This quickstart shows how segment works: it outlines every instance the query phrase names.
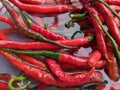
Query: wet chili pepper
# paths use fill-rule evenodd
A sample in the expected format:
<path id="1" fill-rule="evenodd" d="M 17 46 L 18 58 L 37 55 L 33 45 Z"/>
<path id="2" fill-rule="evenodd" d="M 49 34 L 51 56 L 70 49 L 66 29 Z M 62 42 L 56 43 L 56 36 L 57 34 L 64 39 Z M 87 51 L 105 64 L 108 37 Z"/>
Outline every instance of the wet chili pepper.
<path id="1" fill-rule="evenodd" d="M 41 42 L 21 42 L 7 41 L 1 40 L 0 43 L 1 44 L 0 47 L 3 48 L 7 48 L 16 49 L 29 50 L 31 49 L 34 50 L 32 49 L 37 50 L 57 50 L 62 48 L 60 47 L 49 43 Z M 86 36 L 88 37 L 81 38 L 77 38 L 72 40 L 68 40 L 58 41 L 56 42 L 58 43 L 69 46 L 81 46 L 87 44 L 94 39 L 94 36 Z"/>
<path id="2" fill-rule="evenodd" d="M 45 37 L 52 40 L 66 40 L 68 38 L 66 37 L 61 35 L 50 31 L 45 29 L 46 28 L 44 28 L 33 23 L 25 13 L 23 10 L 22 13 L 24 16 L 29 27 L 36 32 L 37 32 L 41 34 Z"/>
<path id="3" fill-rule="evenodd" d="M 18 0 L 8 0 L 11 2 L 21 9 L 22 10 L 30 12 L 35 12 L 39 13 L 37 12 L 41 13 L 45 13 L 43 14 L 50 13 L 61 13 L 65 12 L 72 11 L 80 10 L 82 7 L 83 6 L 77 7 L 71 5 L 70 4 L 68 8 L 68 5 L 62 5 L 48 6 L 39 6 L 27 4 L 22 3 Z"/>
<path id="4" fill-rule="evenodd" d="M 14 24 L 13 24 L 12 20 L 4 16 L 1 16 L 0 14 L 0 21 L 2 21 L 10 25 L 10 28 L 13 29 L 14 28 Z"/>
<path id="5" fill-rule="evenodd" d="M 39 52 L 35 51 L 29 52 L 31 51 L 25 51 L 15 50 L 2 48 L 2 50 L 5 50 L 6 51 L 15 53 L 20 54 L 36 55 L 41 55 L 46 57 L 51 58 L 60 62 L 68 64 L 73 65 L 78 67 L 89 68 L 89 66 L 87 62 L 88 62 L 88 58 L 77 57 L 75 56 L 63 53 L 56 52 L 44 51 Z M 103 65 L 103 63 L 99 63 L 102 65 Z"/>
<path id="6" fill-rule="evenodd" d="M 107 8 L 99 2 L 95 2 L 94 6 L 95 4 L 95 6 L 102 15 L 105 21 L 105 22 L 107 25 L 109 29 L 109 31 L 112 36 L 116 41 L 119 46 L 120 44 L 120 34 L 119 36 L 120 32 L 119 27 L 117 25 L 114 20 L 114 18 L 112 14 L 110 13 L 109 12 Z"/>
<path id="7" fill-rule="evenodd" d="M 40 41 L 47 42 L 54 44 L 61 47 L 72 49 L 73 48 L 77 48 L 75 47 L 71 47 L 60 44 L 59 44 L 56 42 L 52 40 L 46 38 L 42 35 L 38 33 L 33 31 L 30 29 L 26 27 L 25 27 L 24 23 L 20 20 L 20 18 L 17 13 L 11 6 L 9 2 L 5 1 L 1 1 L 2 3 L 6 8 L 14 20 L 17 24 L 18 25 L 16 25 L 18 29 L 19 27 L 20 32 L 31 38 L 35 39 Z"/>
<path id="8" fill-rule="evenodd" d="M 36 5 L 43 4 L 45 2 L 42 0 L 18 0 L 23 3 L 32 4 Z"/>
<path id="9" fill-rule="evenodd" d="M 111 5 L 120 5 L 120 0 L 104 0 L 105 2 Z"/>

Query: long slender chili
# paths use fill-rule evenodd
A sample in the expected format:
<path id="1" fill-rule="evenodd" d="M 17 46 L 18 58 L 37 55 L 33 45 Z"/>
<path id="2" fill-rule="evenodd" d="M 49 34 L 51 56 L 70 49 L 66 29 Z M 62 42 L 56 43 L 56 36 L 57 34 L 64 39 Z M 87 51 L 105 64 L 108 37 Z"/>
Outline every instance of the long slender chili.
<path id="1" fill-rule="evenodd" d="M 11 63 L 22 71 L 26 74 L 26 76 L 30 77 L 35 80 L 41 82 L 42 82 L 48 85 L 61 86 L 59 87 L 72 86 L 80 86 L 81 84 L 80 83 L 78 84 L 70 82 L 71 83 L 60 81 L 62 80 L 56 79 L 54 78 L 52 74 L 44 71 L 37 68 L 32 67 L 22 62 L 12 55 L 8 53 L 1 50 L 0 53 L 6 57 L 4 58 L 7 58 Z M 96 80 L 98 81 L 99 79 L 98 80 L 99 74 L 97 77 L 93 75 L 95 78 L 91 77 L 93 76 L 90 77 L 94 79 L 90 79 L 86 82 L 89 83 Z M 85 78 L 82 76 L 86 76 L 84 74 L 80 75 L 82 74 L 76 76 L 74 77 L 79 77 L 77 78 L 81 77 Z M 101 76 L 100 77 L 101 79 Z M 101 80 L 100 81 L 101 83 Z"/>
<path id="2" fill-rule="evenodd" d="M 51 58 L 60 62 L 72 65 L 79 67 L 82 67 L 89 68 L 89 66 L 87 62 L 88 62 L 88 58 L 86 58 L 78 57 L 63 53 L 56 52 L 46 51 L 36 52 L 38 51 L 27 51 L 15 50 L 3 48 L 1 49 L 6 51 L 15 53 L 20 54 L 36 55 L 41 55 L 46 57 Z"/>
<path id="3" fill-rule="evenodd" d="M 45 13 L 43 14 L 50 13 L 59 13 L 68 12 L 69 10 L 72 11 L 80 10 L 82 7 L 80 6 L 81 7 L 76 7 L 71 5 L 70 4 L 68 8 L 68 5 L 58 5 L 52 6 L 54 5 L 50 6 L 41 6 L 26 4 L 22 3 L 18 0 L 8 0 L 11 2 L 21 9 L 22 10 L 30 12 L 35 12 L 39 13 L 37 12 L 41 13 Z"/>
<path id="4" fill-rule="evenodd" d="M 117 58 L 118 65 L 120 66 L 120 53 L 118 49 L 117 44 L 116 44 L 114 39 L 112 37 L 107 31 L 104 27 L 99 19 L 96 15 L 94 15 L 95 17 L 102 29 L 105 33 L 107 37 L 108 37 L 112 44 L 114 49 L 115 54 Z"/>
<path id="5" fill-rule="evenodd" d="M 4 16 L 1 16 L 0 14 L 0 21 L 7 22 L 5 23 L 9 24 L 11 29 L 15 28 L 14 27 L 14 25 L 12 21 L 12 20 Z"/>
<path id="6" fill-rule="evenodd" d="M 120 5 L 120 0 L 104 0 L 105 2 L 111 5 Z"/>
<path id="7" fill-rule="evenodd" d="M 113 13 L 109 13 L 108 9 L 103 5 L 99 2 L 95 2 L 94 4 L 97 9 L 102 15 L 105 21 L 105 22 L 109 29 L 109 31 L 112 36 L 116 41 L 119 46 L 120 46 L 120 32 L 119 28 L 114 20 L 114 18 L 112 14 Z"/>
<path id="8" fill-rule="evenodd" d="M 20 18 L 15 10 L 11 7 L 10 3 L 8 3 L 8 2 L 3 0 L 2 2 L 1 0 L 2 3 L 7 9 L 11 16 L 17 24 L 18 25 L 16 25 L 18 29 L 19 27 L 20 32 L 31 38 L 35 39 L 40 41 L 47 42 L 54 44 L 61 47 L 70 49 L 73 48 L 77 48 L 75 47 L 71 47 L 60 44 L 59 44 L 56 42 L 52 40 L 46 38 L 41 35 L 42 34 L 37 33 L 26 27 L 25 27 L 24 23 L 20 20 Z"/>
<path id="9" fill-rule="evenodd" d="M 0 47 L 3 48 L 19 49 L 24 50 L 29 50 L 31 49 L 34 50 L 32 49 L 37 50 L 57 50 L 62 48 L 60 47 L 49 43 L 41 42 L 19 42 L 9 41 L 1 40 L 0 43 Z M 69 40 L 57 41 L 57 43 L 58 43 L 69 46 L 81 46 L 87 44 L 94 39 L 94 36 L 88 36 L 88 37 L 73 39 L 74 40 Z"/>
<path id="10" fill-rule="evenodd" d="M 33 23 L 25 13 L 23 10 L 22 13 L 24 16 L 29 27 L 36 32 L 37 32 L 41 34 L 45 37 L 52 40 L 66 40 L 68 38 L 66 37 L 61 35 L 50 31 L 45 29 L 44 28 Z"/>

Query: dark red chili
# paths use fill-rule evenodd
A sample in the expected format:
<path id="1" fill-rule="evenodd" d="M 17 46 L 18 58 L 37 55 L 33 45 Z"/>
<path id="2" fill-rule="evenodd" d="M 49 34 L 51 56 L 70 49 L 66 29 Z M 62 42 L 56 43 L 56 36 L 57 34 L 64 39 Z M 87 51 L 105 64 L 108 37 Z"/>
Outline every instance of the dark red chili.
<path id="1" fill-rule="evenodd" d="M 30 12 L 35 12 L 39 13 L 37 12 L 41 13 L 45 13 L 43 14 L 50 13 L 61 13 L 65 12 L 72 11 L 80 10 L 82 7 L 83 6 L 76 7 L 71 5 L 70 4 L 68 8 L 68 5 L 58 5 L 52 6 L 54 5 L 50 6 L 41 6 L 26 4 L 22 3 L 18 0 L 8 0 L 11 2 L 16 5 L 16 6 L 22 10 Z"/>
<path id="2" fill-rule="evenodd" d="M 104 0 L 105 2 L 111 5 L 120 5 L 120 0 Z"/>
<path id="3" fill-rule="evenodd" d="M 95 6 L 102 15 L 105 21 L 105 22 L 107 25 L 109 29 L 110 34 L 111 34 L 116 41 L 119 46 L 120 46 L 120 32 L 119 28 L 114 20 L 114 18 L 112 14 L 113 13 L 109 13 L 109 10 L 103 5 L 99 2 L 95 2 L 94 4 Z"/>
<path id="4" fill-rule="evenodd" d="M 120 10 L 120 6 L 116 5 L 110 5 L 111 9 L 112 8 L 117 12 L 119 12 Z"/>
<path id="5" fill-rule="evenodd" d="M 97 22 L 94 17 L 94 14 L 98 15 L 98 12 L 92 7 L 87 6 L 89 5 L 85 5 L 85 7 L 87 10 L 90 16 L 90 18 L 91 20 L 95 31 L 97 44 L 98 48 L 101 53 L 104 53 L 104 56 L 107 50 L 106 49 L 105 38 L 104 40 L 105 37 L 103 32 L 102 29 Z M 100 41 L 101 41 L 101 42 L 100 43 Z M 102 46 L 102 47 L 101 48 L 101 46 Z"/>
<path id="6" fill-rule="evenodd" d="M 48 30 L 47 30 L 44 28 L 33 23 L 25 13 L 25 12 L 22 11 L 22 13 L 24 16 L 29 27 L 36 32 L 37 32 L 41 34 L 45 37 L 52 40 L 66 40 L 68 38 L 66 37 L 61 35 Z"/>
<path id="7" fill-rule="evenodd" d="M 13 24 L 12 20 L 4 16 L 1 16 L 0 14 L 0 21 L 2 21 L 10 25 L 10 28 L 13 29 L 14 28 L 14 24 Z"/>

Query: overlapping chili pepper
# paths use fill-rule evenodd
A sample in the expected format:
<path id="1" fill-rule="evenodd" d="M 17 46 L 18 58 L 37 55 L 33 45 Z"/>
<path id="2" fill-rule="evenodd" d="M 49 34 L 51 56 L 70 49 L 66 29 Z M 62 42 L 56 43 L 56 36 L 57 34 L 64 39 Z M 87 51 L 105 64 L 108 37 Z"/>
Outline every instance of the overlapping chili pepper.
<path id="1" fill-rule="evenodd" d="M 1 15 L 0 17 L 0 21 L 6 22 L 10 25 L 10 29 L 4 29 L 0 31 L 0 53 L 13 65 L 22 71 L 26 76 L 20 76 L 16 78 L 12 78 L 8 83 L 0 83 L 6 90 L 10 89 L 23 90 L 27 85 L 22 86 L 18 88 L 11 86 L 14 80 L 18 81 L 25 80 L 29 78 L 37 81 L 42 84 L 42 89 L 49 85 L 61 87 L 61 88 L 66 87 L 70 87 L 74 88 L 75 86 L 80 87 L 80 89 L 86 88 L 88 84 L 95 86 L 99 90 L 101 90 L 106 87 L 102 84 L 105 79 L 103 73 L 101 73 L 101 68 L 106 73 L 111 80 L 115 82 L 119 80 L 120 58 L 120 54 L 119 50 L 120 44 L 120 17 L 119 13 L 120 9 L 120 1 L 118 0 L 75 0 L 83 4 L 78 6 L 71 4 L 75 1 L 65 0 L 60 0 L 59 4 L 55 1 L 53 1 L 59 5 L 50 5 L 46 6 L 42 5 L 43 2 L 40 0 L 10 0 L 8 1 L 4 0 L 0 0 L 3 5 L 11 16 L 13 20 Z M 79 31 L 75 32 L 71 39 L 63 35 L 46 30 L 45 28 L 34 23 L 31 18 L 27 17 L 30 15 L 35 15 L 44 14 L 50 16 L 57 16 L 62 13 L 67 13 L 65 12 L 70 12 L 69 16 L 71 19 L 65 25 L 67 30 L 71 27 L 75 27 L 76 24 L 80 25 L 80 31 Z M 16 33 L 16 32 L 23 35 L 28 36 L 23 38 L 31 38 L 34 40 L 31 42 L 20 42 L 12 41 L 5 35 L 13 32 Z M 83 57 L 75 55 L 81 47 L 91 47 L 92 51 L 88 57 Z M 14 8 L 11 7 L 10 2 L 14 5 L 20 9 L 21 13 L 20 15 Z M 74 38 L 77 32 L 82 32 L 84 35 L 84 37 Z M 115 86 L 111 85 L 111 87 L 107 87 L 111 90 L 120 89 L 120 88 Z M 24 17 L 27 24 L 26 24 L 21 20 L 20 16 Z M 41 90 L 41 86 L 38 86 L 34 89 Z M 38 55 L 42 55 L 42 58 L 39 58 Z M 44 3 L 50 3 L 49 1 L 45 1 Z M 94 71 L 98 69 L 100 71 Z M 29 85 L 28 82 L 27 86 Z M 1 78 L 4 79 L 4 77 Z"/>

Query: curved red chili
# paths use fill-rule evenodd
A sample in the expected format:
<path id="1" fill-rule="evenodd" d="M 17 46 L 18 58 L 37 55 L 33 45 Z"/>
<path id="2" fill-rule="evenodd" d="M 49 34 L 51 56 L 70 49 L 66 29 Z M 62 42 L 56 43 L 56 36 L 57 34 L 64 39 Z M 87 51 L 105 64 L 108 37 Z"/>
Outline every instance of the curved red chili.
<path id="1" fill-rule="evenodd" d="M 82 7 L 83 6 L 77 7 L 70 5 L 69 4 L 69 8 L 67 5 L 62 5 L 48 6 L 39 6 L 27 4 L 22 3 L 18 0 L 8 0 L 11 2 L 21 9 L 22 10 L 30 12 L 35 12 L 39 13 L 37 12 L 41 13 L 45 13 L 43 14 L 50 13 L 61 13 L 65 12 L 72 11 L 80 10 Z"/>
<path id="2" fill-rule="evenodd" d="M 1 16 L 0 14 L 0 21 L 7 22 L 5 23 L 9 24 L 11 29 L 15 28 L 14 27 L 14 25 L 12 21 L 12 20 L 4 16 Z"/>

